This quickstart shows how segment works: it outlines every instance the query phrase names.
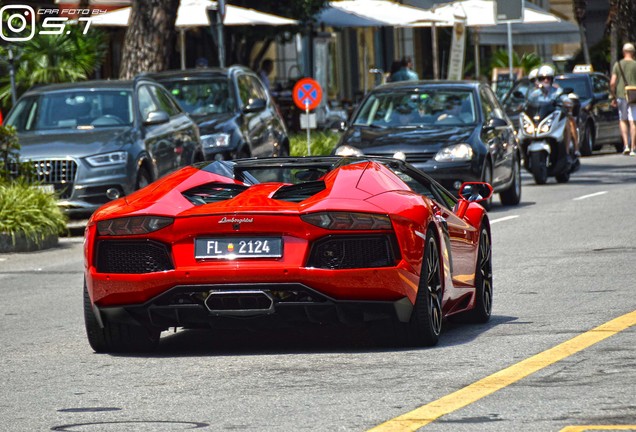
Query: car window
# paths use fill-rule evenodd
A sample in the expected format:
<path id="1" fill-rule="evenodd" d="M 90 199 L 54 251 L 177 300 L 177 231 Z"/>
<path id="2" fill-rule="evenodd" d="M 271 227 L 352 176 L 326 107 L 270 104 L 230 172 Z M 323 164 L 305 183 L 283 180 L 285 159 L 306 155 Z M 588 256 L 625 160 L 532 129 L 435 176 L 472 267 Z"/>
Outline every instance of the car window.
<path id="1" fill-rule="evenodd" d="M 132 124 L 132 99 L 131 92 L 126 90 L 98 90 L 70 89 L 66 91 L 58 91 L 30 97 L 21 100 L 12 114 L 7 120 L 7 124 L 15 126 L 18 131 L 28 131 L 58 129 L 90 129 L 102 127 L 128 125 Z"/>
<path id="2" fill-rule="evenodd" d="M 481 108 L 485 123 L 486 122 L 496 117 L 495 115 L 494 108 L 489 100 L 489 96 L 486 90 L 486 87 L 481 87 L 480 90 Z"/>
<path id="3" fill-rule="evenodd" d="M 228 80 L 224 77 L 215 77 L 210 79 L 178 80 L 162 81 L 162 83 L 171 93 L 183 110 L 193 115 L 197 115 L 216 114 L 234 112 L 236 109 L 236 102 L 230 89 Z"/>
<path id="4" fill-rule="evenodd" d="M 454 88 L 455 89 L 434 88 L 432 89 L 400 89 L 389 92 L 378 92 L 369 96 L 364 102 L 353 121 L 354 125 L 375 127 L 412 128 L 430 125 L 441 126 L 445 125 L 452 126 L 475 123 L 476 119 L 476 106 L 472 92 L 468 89 Z"/>
<path id="5" fill-rule="evenodd" d="M 142 120 L 145 120 L 150 112 L 158 111 L 159 109 L 156 103 L 152 97 L 148 86 L 144 85 L 139 88 L 138 93 L 138 101 L 140 113 Z"/>
<path id="6" fill-rule="evenodd" d="M 237 82 L 239 91 L 239 95 L 242 105 L 245 106 L 255 99 L 262 99 L 267 100 L 266 94 L 264 90 L 254 78 L 250 76 L 245 74 L 238 75 Z"/>
<path id="7" fill-rule="evenodd" d="M 155 86 L 150 86 L 150 89 L 154 96 L 158 106 L 160 110 L 165 111 L 171 117 L 178 114 L 182 112 L 178 106 L 171 98 L 167 92 L 163 89 L 159 87 Z"/>
<path id="8" fill-rule="evenodd" d="M 559 87 L 564 88 L 571 88 L 576 95 L 580 98 L 587 99 L 592 97 L 590 90 L 587 77 L 582 76 L 578 77 L 556 77 L 555 82 Z"/>
<path id="9" fill-rule="evenodd" d="M 523 81 L 516 84 L 504 100 L 504 106 L 515 106 L 521 103 L 525 103 L 531 83 Z M 531 87 L 534 88 L 534 86 Z"/>
<path id="10" fill-rule="evenodd" d="M 609 80 L 606 76 L 595 74 L 592 77 L 593 93 L 609 93 Z"/>
<path id="11" fill-rule="evenodd" d="M 505 119 L 506 118 L 503 110 L 494 92 L 488 87 L 484 87 L 485 96 L 487 97 L 487 100 L 492 109 L 493 115 L 497 118 Z"/>

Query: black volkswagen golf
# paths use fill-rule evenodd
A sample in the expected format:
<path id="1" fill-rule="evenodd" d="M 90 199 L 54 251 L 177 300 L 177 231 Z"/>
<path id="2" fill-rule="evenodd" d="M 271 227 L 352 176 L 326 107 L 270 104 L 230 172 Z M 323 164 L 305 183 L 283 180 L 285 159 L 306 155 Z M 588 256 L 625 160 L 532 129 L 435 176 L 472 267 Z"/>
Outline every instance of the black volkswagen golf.
<path id="1" fill-rule="evenodd" d="M 487 85 L 476 82 L 405 81 L 380 86 L 368 93 L 354 114 L 333 154 L 341 155 L 372 155 L 392 157 L 405 160 L 433 177 L 450 191 L 456 194 L 461 184 L 467 181 L 484 181 L 491 184 L 504 205 L 517 205 L 520 201 L 521 195 L 520 152 L 512 124 L 505 114 L 493 92 Z M 484 206 L 489 207 L 492 202 L 486 202 Z"/>
<path id="2" fill-rule="evenodd" d="M 226 68 L 208 68 L 160 72 L 146 75 L 162 83 L 168 89 L 184 110 L 188 112 L 200 128 L 202 144 L 206 160 L 256 157 L 285 156 L 289 154 L 289 141 L 285 124 L 273 99 L 257 75 L 251 69 L 236 65 Z"/>

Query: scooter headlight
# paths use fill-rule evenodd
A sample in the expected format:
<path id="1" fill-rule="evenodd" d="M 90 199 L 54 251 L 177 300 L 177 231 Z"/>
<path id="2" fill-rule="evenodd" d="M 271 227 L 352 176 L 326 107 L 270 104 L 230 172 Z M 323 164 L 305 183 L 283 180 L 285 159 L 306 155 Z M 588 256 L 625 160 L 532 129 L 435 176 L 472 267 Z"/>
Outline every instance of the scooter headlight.
<path id="1" fill-rule="evenodd" d="M 526 135 L 534 135 L 535 129 L 532 119 L 526 114 L 522 113 L 520 117 L 520 120 L 522 129 Z"/>
<path id="2" fill-rule="evenodd" d="M 538 133 L 540 134 L 544 134 L 549 132 L 553 124 L 559 113 L 555 111 L 555 112 L 551 114 L 542 121 L 539 124 L 538 129 Z"/>

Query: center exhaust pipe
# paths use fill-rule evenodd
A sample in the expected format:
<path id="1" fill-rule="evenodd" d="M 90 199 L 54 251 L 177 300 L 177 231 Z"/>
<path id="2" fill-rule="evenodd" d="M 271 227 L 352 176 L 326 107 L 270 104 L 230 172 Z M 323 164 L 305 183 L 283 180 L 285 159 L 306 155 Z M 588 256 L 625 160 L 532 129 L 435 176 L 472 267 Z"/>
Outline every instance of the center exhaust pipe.
<path id="1" fill-rule="evenodd" d="M 205 301 L 205 305 L 212 314 L 218 316 L 245 316 L 268 315 L 274 313 L 274 299 L 270 293 L 260 290 L 237 290 L 233 291 L 211 291 Z"/>

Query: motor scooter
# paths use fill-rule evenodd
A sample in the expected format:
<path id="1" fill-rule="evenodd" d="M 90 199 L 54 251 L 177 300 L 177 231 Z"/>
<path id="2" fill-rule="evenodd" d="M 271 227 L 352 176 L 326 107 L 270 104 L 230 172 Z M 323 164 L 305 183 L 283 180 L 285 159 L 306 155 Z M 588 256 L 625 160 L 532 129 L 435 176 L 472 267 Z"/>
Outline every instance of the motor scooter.
<path id="1" fill-rule="evenodd" d="M 580 165 L 579 157 L 575 154 L 574 137 L 569 124 L 569 115 L 575 115 L 581 104 L 575 94 L 566 91 L 567 96 L 554 99 L 542 98 L 539 92 L 532 92 L 529 96 L 524 109 L 519 118 L 520 124 L 518 135 L 524 161 L 524 168 L 532 174 L 536 184 L 541 185 L 546 183 L 548 177 L 555 177 L 557 182 L 562 183 L 568 182 L 572 173 L 579 169 Z"/>

